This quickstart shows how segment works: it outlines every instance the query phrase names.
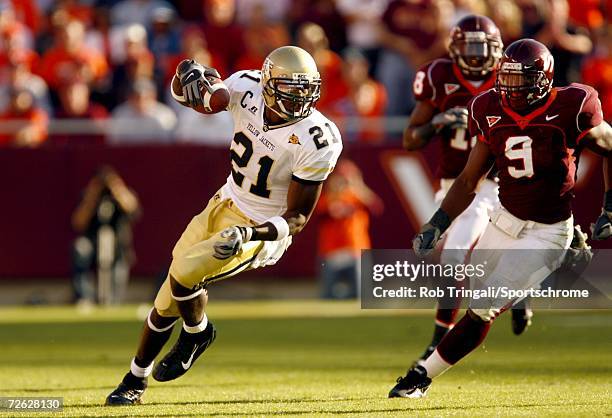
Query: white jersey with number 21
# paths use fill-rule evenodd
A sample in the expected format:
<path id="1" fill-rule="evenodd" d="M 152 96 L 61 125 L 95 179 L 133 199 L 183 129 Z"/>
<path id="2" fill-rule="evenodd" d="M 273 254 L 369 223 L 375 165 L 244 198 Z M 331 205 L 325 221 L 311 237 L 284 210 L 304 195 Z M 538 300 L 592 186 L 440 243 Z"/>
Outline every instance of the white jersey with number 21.
<path id="1" fill-rule="evenodd" d="M 230 101 L 228 109 L 232 116 L 234 124 L 234 137 L 230 148 L 231 158 L 231 172 L 222 190 L 223 197 L 231 198 L 245 215 L 257 222 L 262 222 L 271 217 L 284 213 L 287 207 L 287 190 L 292 179 L 306 183 L 316 183 L 324 181 L 332 171 L 342 150 L 342 143 L 340 133 L 336 125 L 315 109 L 309 117 L 284 127 L 268 127 L 263 119 L 264 105 L 260 71 L 238 71 L 224 81 L 230 92 Z"/>

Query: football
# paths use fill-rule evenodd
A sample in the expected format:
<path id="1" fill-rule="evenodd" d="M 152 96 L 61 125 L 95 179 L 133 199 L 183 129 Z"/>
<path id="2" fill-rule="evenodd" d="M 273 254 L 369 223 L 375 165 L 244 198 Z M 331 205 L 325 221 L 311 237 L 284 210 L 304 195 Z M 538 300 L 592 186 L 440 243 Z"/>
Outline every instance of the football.
<path id="1" fill-rule="evenodd" d="M 212 92 L 209 92 L 203 85 L 201 89 L 204 101 L 203 105 L 194 106 L 193 109 L 201 113 L 208 114 L 217 113 L 226 109 L 229 103 L 230 96 L 229 91 L 221 79 L 216 77 L 207 76 L 207 80 L 212 84 Z M 179 96 L 183 95 L 181 83 L 179 79 L 175 76 L 172 81 L 172 89 L 175 95 Z M 187 106 L 187 104 L 182 103 L 183 104 Z"/>

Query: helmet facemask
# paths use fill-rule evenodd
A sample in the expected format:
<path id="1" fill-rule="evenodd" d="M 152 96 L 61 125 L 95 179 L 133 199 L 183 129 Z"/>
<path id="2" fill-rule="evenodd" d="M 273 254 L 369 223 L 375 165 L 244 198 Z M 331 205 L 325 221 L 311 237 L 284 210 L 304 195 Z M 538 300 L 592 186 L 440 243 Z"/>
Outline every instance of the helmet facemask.
<path id="1" fill-rule="evenodd" d="M 469 76 L 480 77 L 485 75 L 492 71 L 497 65 L 502 55 L 502 44 L 500 40 L 481 31 L 462 32 L 460 37 L 454 37 L 449 46 L 449 53 L 451 57 L 461 70 L 465 74 Z"/>
<path id="2" fill-rule="evenodd" d="M 294 73 L 292 77 L 277 77 L 269 78 L 264 86 L 266 102 L 266 106 L 279 116 L 286 120 L 299 119 L 309 116 L 312 112 L 316 103 L 320 97 L 320 90 L 321 82 L 320 78 L 309 77 L 308 74 L 298 74 Z"/>
<path id="3" fill-rule="evenodd" d="M 263 94 L 267 108 L 286 121 L 291 121 L 308 117 L 312 112 L 316 103 L 320 97 L 321 79 L 314 62 L 307 52 L 299 49 L 292 50 L 301 59 L 290 60 L 295 57 L 293 53 L 283 63 L 281 57 L 275 57 L 279 62 L 275 63 L 269 57 L 265 60 L 262 70 L 262 76 Z M 308 63 L 308 57 L 312 62 Z"/>
<path id="4" fill-rule="evenodd" d="M 546 97 L 550 92 L 552 88 L 552 82 L 546 75 L 544 71 L 536 70 L 524 70 L 518 69 L 521 63 L 504 63 L 497 76 L 496 88 L 500 93 L 504 104 L 514 109 L 519 111 L 527 109 Z M 517 69 L 511 69 L 511 65 L 515 65 Z"/>

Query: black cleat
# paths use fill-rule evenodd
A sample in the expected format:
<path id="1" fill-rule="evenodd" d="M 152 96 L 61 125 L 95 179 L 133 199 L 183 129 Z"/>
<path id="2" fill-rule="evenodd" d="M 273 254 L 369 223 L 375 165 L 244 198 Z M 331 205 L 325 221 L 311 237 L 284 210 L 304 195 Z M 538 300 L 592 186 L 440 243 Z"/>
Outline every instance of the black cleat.
<path id="1" fill-rule="evenodd" d="M 426 396 L 426 393 L 432 381 L 431 378 L 427 377 L 427 371 L 421 366 L 415 366 L 409 370 L 405 377 L 399 377 L 397 380 L 397 384 L 393 387 L 389 393 L 389 398 L 401 397 L 404 398 L 420 398 Z"/>
<path id="2" fill-rule="evenodd" d="M 512 321 L 512 330 L 515 335 L 520 335 L 530 326 L 532 322 L 533 312 L 528 306 L 524 305 L 524 306 L 517 309 L 513 308 L 511 311 Z"/>
<path id="3" fill-rule="evenodd" d="M 139 378 L 135 376 L 129 371 L 125 376 L 122 381 L 116 389 L 107 396 L 105 403 L 106 406 L 119 406 L 139 404 L 142 403 L 141 398 L 147 387 L 147 378 Z"/>
<path id="4" fill-rule="evenodd" d="M 183 328 L 177 341 L 169 353 L 158 363 L 153 372 L 153 378 L 158 381 L 162 382 L 174 380 L 186 373 L 201 354 L 212 344 L 216 337 L 216 330 L 213 324 L 209 321 L 207 326 L 204 331 L 194 334 L 187 333 Z"/>

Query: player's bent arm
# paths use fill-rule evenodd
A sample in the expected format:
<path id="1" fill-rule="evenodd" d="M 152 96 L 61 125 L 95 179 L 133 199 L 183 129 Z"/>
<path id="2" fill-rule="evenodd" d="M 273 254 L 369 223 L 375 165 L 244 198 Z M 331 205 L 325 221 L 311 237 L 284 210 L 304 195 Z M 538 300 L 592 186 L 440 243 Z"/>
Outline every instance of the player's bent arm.
<path id="1" fill-rule="evenodd" d="M 467 163 L 463 170 L 454 182 L 446 196 L 441 204 L 441 208 L 449 217 L 451 221 L 461 214 L 473 201 L 477 187 L 480 182 L 487 174 L 491 168 L 490 150 L 488 145 L 480 141 L 478 141 L 470 153 Z"/>
<path id="2" fill-rule="evenodd" d="M 252 235 L 250 239 L 257 240 L 268 241 L 282 239 L 289 235 L 295 235 L 302 231 L 312 214 L 320 196 L 323 182 L 309 182 L 294 179 L 290 183 L 287 196 L 287 209 L 283 215 L 272 218 L 267 222 L 252 228 Z"/>
<path id="3" fill-rule="evenodd" d="M 479 183 L 486 175 L 492 166 L 489 148 L 485 143 L 478 141 L 469 155 L 468 161 L 464 169 L 454 182 L 442 203 L 441 206 L 432 217 L 421 229 L 413 241 L 413 247 L 417 255 L 424 256 L 428 255 L 434 248 L 441 236 L 451 224 L 453 220 L 467 208 L 474 199 L 476 189 Z"/>
<path id="4" fill-rule="evenodd" d="M 606 121 L 602 121 L 600 124 L 590 129 L 582 140 L 585 145 L 594 152 L 603 155 L 609 155 L 610 151 L 612 151 L 612 128 Z"/>
<path id="5" fill-rule="evenodd" d="M 403 148 L 409 151 L 422 148 L 429 142 L 435 133 L 435 128 L 431 122 L 436 110 L 432 104 L 426 101 L 418 101 L 409 119 L 408 124 L 403 134 Z"/>
<path id="6" fill-rule="evenodd" d="M 603 121 L 598 126 L 591 128 L 582 140 L 586 147 L 603 157 L 603 172 L 605 191 L 602 212 L 594 224 L 591 225 L 592 238 L 598 240 L 609 239 L 612 235 L 612 140 L 612 128 L 607 122 Z"/>
<path id="7" fill-rule="evenodd" d="M 255 240 L 262 241 L 280 241 L 291 235 L 297 235 L 305 226 L 314 210 L 321 193 L 322 182 L 305 181 L 294 177 L 289 186 L 287 198 L 287 209 L 283 215 L 270 218 L 263 223 L 254 227 L 244 226 L 235 226 L 227 228 L 219 234 L 221 239 L 214 244 L 214 257 L 218 259 L 226 259 L 236 254 L 244 243 Z"/>
<path id="8" fill-rule="evenodd" d="M 592 151 L 602 156 L 604 159 L 603 169 L 605 189 L 607 191 L 612 188 L 612 161 L 609 160 L 612 158 L 612 127 L 605 121 L 603 121 L 595 127 L 591 128 L 582 140 L 581 144 L 583 144 Z"/>

